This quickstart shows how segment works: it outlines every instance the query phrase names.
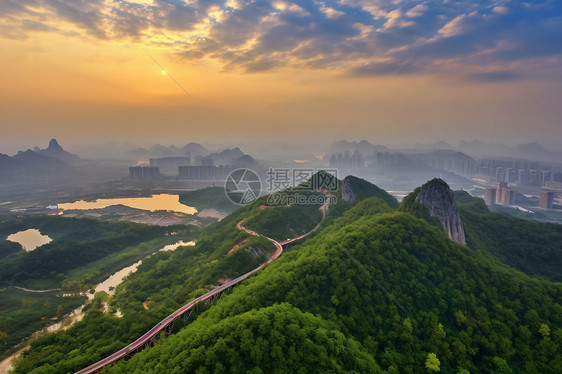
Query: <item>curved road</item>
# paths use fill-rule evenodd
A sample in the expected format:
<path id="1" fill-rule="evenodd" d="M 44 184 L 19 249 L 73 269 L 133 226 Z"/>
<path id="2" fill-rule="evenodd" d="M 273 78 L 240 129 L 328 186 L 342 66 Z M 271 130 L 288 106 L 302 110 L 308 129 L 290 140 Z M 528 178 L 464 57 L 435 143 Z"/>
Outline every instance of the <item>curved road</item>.
<path id="1" fill-rule="evenodd" d="M 254 273 L 258 271 L 281 255 L 283 250 L 283 246 L 304 238 L 319 228 L 325 218 L 329 202 L 327 199 L 320 209 L 322 209 L 323 217 L 319 224 L 310 231 L 302 235 L 295 238 L 279 242 L 271 238 L 246 228 L 242 225 L 246 218 L 243 219 L 237 223 L 237 228 L 251 235 L 263 237 L 269 240 L 275 244 L 276 250 L 272 256 L 265 262 L 254 269 L 216 288 L 193 300 L 179 308 L 157 324 L 139 338 L 125 347 L 109 356 L 75 373 L 80 374 L 93 373 L 100 370 L 104 367 L 123 358 L 132 352 L 146 344 L 152 339 L 167 328 L 175 320 L 194 307 L 197 303 L 207 300 L 244 280 Z"/>
<path id="2" fill-rule="evenodd" d="M 283 248 L 281 244 L 275 240 L 266 236 L 257 233 L 242 226 L 244 219 L 237 223 L 237 228 L 246 232 L 252 235 L 264 237 L 274 243 L 277 249 L 268 261 L 264 262 L 256 268 L 218 287 L 191 301 L 178 309 L 157 324 L 139 338 L 122 349 L 103 359 L 75 373 L 77 374 L 88 373 L 93 373 L 114 362 L 125 357 L 130 353 L 143 346 L 161 332 L 165 330 L 173 321 L 194 307 L 198 303 L 206 300 L 241 282 L 254 273 L 258 271 L 281 255 Z"/>

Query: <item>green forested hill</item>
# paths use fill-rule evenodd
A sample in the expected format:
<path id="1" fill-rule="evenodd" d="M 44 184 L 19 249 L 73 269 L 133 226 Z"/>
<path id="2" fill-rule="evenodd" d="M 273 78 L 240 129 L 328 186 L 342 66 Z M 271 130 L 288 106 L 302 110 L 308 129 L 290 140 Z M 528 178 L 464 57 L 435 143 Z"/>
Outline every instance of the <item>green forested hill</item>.
<path id="1" fill-rule="evenodd" d="M 13 284 L 33 288 L 53 288 L 60 287 L 70 271 L 88 265 L 109 255 L 121 252 L 129 247 L 138 245 L 179 229 L 172 227 L 151 226 L 127 222 L 105 222 L 97 219 L 87 218 L 67 218 L 55 216 L 30 216 L 26 217 L 4 217 L 0 219 L 0 248 L 8 247 L 5 237 L 10 234 L 22 230 L 34 228 L 51 237 L 53 241 L 27 253 L 21 250 L 17 252 L 11 251 L 8 256 L 0 257 L 0 285 L 4 286 Z"/>
<path id="2" fill-rule="evenodd" d="M 86 291 L 118 270 L 142 259 L 166 245 L 182 239 L 189 240 L 197 234 L 197 228 L 188 226 L 161 227 L 125 222 L 108 222 L 90 218 L 68 218 L 56 216 L 10 216 L 0 216 L 0 281 L 0 357 L 4 357 L 21 347 L 29 336 L 47 326 L 60 321 L 64 316 L 84 303 L 87 298 L 78 291 Z M 6 240 L 7 235 L 34 227 L 54 240 L 30 252 L 25 252 L 20 245 Z M 34 292 L 34 290 L 51 290 L 48 292 Z M 32 289 L 27 291 L 17 286 Z"/>
<path id="3" fill-rule="evenodd" d="M 260 311 L 282 302 L 334 324 L 345 336 L 358 342 L 371 354 L 382 369 L 389 372 L 424 372 L 428 354 L 435 353 L 443 372 L 518 372 L 557 373 L 562 369 L 562 324 L 562 285 L 529 278 L 504 266 L 496 265 L 477 252 L 451 241 L 438 229 L 421 220 L 404 213 L 369 214 L 354 218 L 354 209 L 363 209 L 374 202 L 366 200 L 313 239 L 273 263 L 262 272 L 239 287 L 193 323 L 155 347 L 111 368 L 109 372 L 142 372 L 143 368 L 164 368 L 181 372 L 189 369 L 189 362 L 205 362 L 203 372 L 221 371 L 229 361 L 214 359 L 216 352 L 212 349 L 195 349 L 182 353 L 184 359 L 169 365 L 164 357 L 178 346 L 187 348 L 193 345 L 192 340 L 205 335 L 210 347 L 232 338 L 228 329 L 214 329 L 210 338 L 203 326 L 232 322 L 253 310 Z M 280 335 L 268 335 L 260 340 L 252 340 L 253 351 L 247 351 L 241 341 L 235 340 L 230 347 L 230 354 L 247 364 L 242 371 L 259 364 L 277 341 L 288 338 L 289 331 Z M 288 366 L 280 366 L 279 371 L 288 370 Z M 345 368 L 354 368 L 358 360 Z M 307 368 L 312 372 L 317 368 L 313 365 Z M 324 344 L 337 344 L 335 339 Z"/>
<path id="4" fill-rule="evenodd" d="M 209 187 L 191 191 L 183 192 L 179 194 L 179 199 L 180 203 L 190 206 L 195 207 L 200 211 L 204 209 L 214 209 L 226 212 L 232 212 L 239 208 L 239 206 L 234 204 L 228 198 L 225 193 L 224 187 Z"/>
<path id="5" fill-rule="evenodd" d="M 558 373 L 562 371 L 562 284 L 529 277 L 503 264 L 483 248 L 474 248 L 452 242 L 440 228 L 406 212 L 396 212 L 381 198 L 373 197 L 341 209 L 339 202 L 333 212 L 343 209 L 341 214 L 330 216 L 327 225 L 313 237 L 298 245 L 226 295 L 172 336 L 162 338 L 156 346 L 106 368 L 105 372 L 119 373 L 246 372 L 363 372 L 416 373 L 440 371 L 447 373 Z M 174 255 L 162 254 L 147 262 L 120 289 L 110 303 L 114 309 L 118 305 L 125 315 L 121 319 L 100 312 L 93 306 L 84 321 L 64 332 L 38 339 L 18 363 L 16 373 L 68 372 L 86 366 L 121 347 L 175 307 L 199 295 L 223 273 L 252 266 L 253 256 L 270 243 L 244 241 L 248 235 L 235 229 L 236 221 L 260 211 L 258 206 L 248 206 L 205 230 L 196 247 L 180 249 Z M 229 250 L 239 242 L 245 249 L 228 255 Z M 143 301 L 149 305 L 150 311 L 143 310 Z"/>
<path id="6" fill-rule="evenodd" d="M 467 235 L 467 244 L 473 248 L 492 253 L 503 262 L 534 277 L 539 277 L 562 283 L 562 224 L 536 222 L 514 217 L 507 214 L 490 212 L 481 199 L 471 197 L 466 192 L 456 191 L 455 198 Z"/>
<path id="7" fill-rule="evenodd" d="M 354 373 L 381 372 L 373 357 L 361 344 L 339 331 L 336 325 L 311 314 L 303 312 L 287 303 L 282 303 L 256 310 L 252 310 L 216 322 L 209 319 L 198 319 L 189 328 L 190 333 L 188 337 L 184 334 L 169 337 L 166 341 L 166 348 L 147 352 L 147 357 L 143 360 L 137 360 L 126 365 L 117 365 L 106 371 L 113 373 L 133 372 L 144 373 L 189 373 L 221 372 L 228 373 L 270 373 L 277 372 L 300 373 Z"/>

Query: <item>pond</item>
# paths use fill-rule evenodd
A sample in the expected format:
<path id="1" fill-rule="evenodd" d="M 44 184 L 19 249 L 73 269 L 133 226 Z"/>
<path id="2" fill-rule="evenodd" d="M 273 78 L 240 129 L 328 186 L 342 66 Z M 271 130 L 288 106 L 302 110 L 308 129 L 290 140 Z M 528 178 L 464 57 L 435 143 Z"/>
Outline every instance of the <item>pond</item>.
<path id="1" fill-rule="evenodd" d="M 24 250 L 28 252 L 32 251 L 37 248 L 52 241 L 52 240 L 49 236 L 41 234 L 40 230 L 34 229 L 30 229 L 22 231 L 9 235 L 6 240 L 18 243 L 22 246 Z"/>
<path id="2" fill-rule="evenodd" d="M 180 203 L 178 195 L 166 194 L 156 194 L 149 197 L 122 198 L 108 199 L 98 199 L 94 201 L 87 201 L 81 200 L 71 203 L 66 203 L 58 204 L 58 209 L 69 210 L 81 210 L 100 209 L 115 205 L 124 205 L 133 208 L 152 211 L 161 210 L 171 211 L 183 213 L 191 215 L 197 213 L 197 209 Z"/>

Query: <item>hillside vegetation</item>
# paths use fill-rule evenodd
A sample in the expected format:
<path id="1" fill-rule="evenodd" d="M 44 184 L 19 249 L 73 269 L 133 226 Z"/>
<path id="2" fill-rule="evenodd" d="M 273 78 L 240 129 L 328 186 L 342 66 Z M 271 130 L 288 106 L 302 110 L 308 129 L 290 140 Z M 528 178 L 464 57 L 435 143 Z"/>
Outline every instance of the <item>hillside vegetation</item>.
<path id="1" fill-rule="evenodd" d="M 54 216 L 31 216 L 27 217 L 5 218 L 0 221 L 0 236 L 5 255 L 0 260 L 0 285 L 4 286 L 13 284 L 33 288 L 53 288 L 60 287 L 70 271 L 87 265 L 110 255 L 121 252 L 129 248 L 165 235 L 171 232 L 185 229 L 185 227 L 169 227 L 151 226 L 127 222 L 110 222 L 89 218 L 66 218 Z M 14 251 L 15 246 L 4 239 L 7 235 L 31 228 L 36 228 L 54 240 L 30 252 L 26 252 L 22 250 Z M 193 227 L 190 231 L 195 232 Z"/>
<path id="2" fill-rule="evenodd" d="M 206 209 L 214 209 L 225 212 L 232 212 L 239 208 L 239 206 L 233 203 L 226 195 L 223 187 L 209 187 L 192 191 L 183 192 L 179 194 L 179 202 L 188 206 L 194 207 L 199 211 Z"/>
<path id="3" fill-rule="evenodd" d="M 143 368 L 164 369 L 179 372 L 189 370 L 188 362 L 206 362 L 201 372 L 228 371 L 234 367 L 227 360 L 214 358 L 223 341 L 229 341 L 231 332 L 226 329 L 215 329 L 211 332 L 203 326 L 231 323 L 254 310 L 264 311 L 280 303 L 287 303 L 301 312 L 310 313 L 335 326 L 348 338 L 360 343 L 360 350 L 369 352 L 381 368 L 388 372 L 425 372 L 429 354 L 435 354 L 442 372 L 518 372 L 557 373 L 562 369 L 562 308 L 560 304 L 562 289 L 561 285 L 529 278 L 507 267 L 490 261 L 478 252 L 449 240 L 441 230 L 405 213 L 379 213 L 373 200 L 365 200 L 313 239 L 273 263 L 257 276 L 249 280 L 172 338 L 165 339 L 158 345 L 110 368 L 107 372 L 141 372 Z M 267 318 L 263 318 L 263 328 L 268 339 L 252 340 L 253 351 L 248 351 L 240 341 L 234 342 L 229 352 L 236 360 L 256 365 L 266 372 L 259 359 L 278 342 L 290 338 L 291 331 L 268 335 Z M 209 343 L 193 350 L 191 340 L 203 335 Z M 182 360 L 169 362 L 165 359 L 170 353 L 182 350 Z M 358 358 L 346 366 L 346 370 L 355 370 L 362 361 Z M 335 338 L 328 338 L 324 346 L 338 344 Z M 309 372 L 320 372 L 315 365 L 305 366 Z M 280 372 L 290 370 L 286 364 L 276 368 Z M 358 218 L 354 209 L 362 210 Z M 374 373 L 377 367 L 369 366 Z"/>
<path id="4" fill-rule="evenodd" d="M 195 237 L 197 230 L 193 227 L 186 226 L 162 227 L 123 222 L 106 222 L 95 219 L 87 219 L 66 218 L 55 216 L 29 216 L 17 217 L 9 216 L 0 219 L 0 257 L 0 357 L 6 356 L 33 333 L 61 320 L 63 316 L 83 304 L 86 299 L 84 293 L 116 271 L 150 255 L 166 245 L 182 239 L 189 240 Z M 30 252 L 25 252 L 19 244 L 5 240 L 7 235 L 34 227 L 54 240 Z M 48 289 L 53 290 L 49 292 L 33 292 Z M 33 289 L 27 292 L 17 287 Z M 169 235 L 172 231 L 176 235 Z"/>
<path id="5" fill-rule="evenodd" d="M 490 212 L 481 199 L 471 197 L 465 192 L 457 191 L 456 195 L 457 205 L 468 236 L 468 245 L 476 249 L 490 252 L 503 262 L 531 276 L 543 278 L 562 283 L 562 224 L 544 223 L 517 218 L 504 213 L 496 213 Z"/>
<path id="6" fill-rule="evenodd" d="M 455 243 L 430 219 L 416 217 L 416 210 L 401 208 L 372 189 L 376 196 L 350 201 L 339 200 L 333 205 L 320 231 L 291 250 L 210 306 L 201 306 L 187 324 L 176 323 L 177 334 L 162 338 L 156 346 L 107 367 L 102 372 L 120 373 L 243 372 L 261 373 L 278 372 L 367 372 L 410 373 L 434 372 L 457 373 L 562 373 L 562 284 L 530 277 L 504 264 L 488 248 Z M 111 308 L 120 307 L 123 318 L 100 312 L 94 303 L 83 321 L 68 330 L 36 340 L 16 365 L 16 373 L 68 372 L 82 368 L 112 353 L 140 335 L 176 307 L 200 295 L 225 277 L 229 278 L 255 267 L 273 251 L 269 243 L 236 229 L 236 223 L 245 218 L 258 220 L 268 209 L 261 209 L 259 201 L 204 229 L 196 246 L 154 256 L 121 286 L 110 301 Z M 271 225 L 277 222 L 274 217 L 264 215 Z M 471 221 L 463 224 L 470 234 Z M 340 190 L 333 194 L 342 198 Z M 238 250 L 230 252 L 238 244 Z"/>

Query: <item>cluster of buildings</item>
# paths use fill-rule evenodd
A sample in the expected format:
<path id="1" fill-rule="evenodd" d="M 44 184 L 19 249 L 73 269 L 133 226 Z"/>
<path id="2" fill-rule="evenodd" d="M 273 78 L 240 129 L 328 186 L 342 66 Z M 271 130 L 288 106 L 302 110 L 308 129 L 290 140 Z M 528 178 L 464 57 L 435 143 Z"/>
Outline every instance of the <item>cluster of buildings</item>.
<path id="1" fill-rule="evenodd" d="M 542 191 L 540 192 L 539 201 L 539 207 L 545 209 L 553 209 L 554 203 L 554 199 L 557 193 L 558 192 L 552 191 Z"/>
<path id="2" fill-rule="evenodd" d="M 237 167 L 228 165 L 214 165 L 214 158 L 206 157 L 196 157 L 193 166 L 191 162 L 191 158 L 188 154 L 186 157 L 173 157 L 149 158 L 149 166 L 135 166 L 129 167 L 129 177 L 132 179 L 156 179 L 162 176 L 179 176 L 179 179 L 204 181 L 211 180 L 223 180 Z"/>
<path id="3" fill-rule="evenodd" d="M 129 177 L 132 179 L 156 179 L 160 177 L 160 172 L 158 167 L 148 166 L 133 166 L 129 168 Z"/>
<path id="4" fill-rule="evenodd" d="M 332 168 L 350 169 L 350 170 L 363 168 L 365 165 L 365 161 L 363 155 L 356 149 L 352 155 L 349 151 L 345 151 L 342 155 L 342 153 L 332 154 L 329 159 L 329 166 Z"/>
<path id="5" fill-rule="evenodd" d="M 506 205 L 514 205 L 515 190 L 507 185 L 509 183 L 501 180 L 495 188 L 485 188 L 484 193 L 484 200 L 487 205 L 501 204 Z M 539 196 L 539 207 L 543 209 L 553 209 L 555 204 L 556 198 L 562 194 L 562 182 L 547 182 L 547 188 L 541 190 Z"/>
<path id="6" fill-rule="evenodd" d="M 237 167 L 231 166 L 225 166 L 221 165 L 217 166 L 213 165 L 198 165 L 194 166 L 179 166 L 178 169 L 180 179 L 191 180 L 223 180 Z"/>
<path id="7" fill-rule="evenodd" d="M 523 186 L 534 186 L 541 187 L 552 181 L 557 182 L 562 182 L 562 172 L 552 172 L 551 166 L 547 164 L 528 160 L 519 160 L 515 159 L 505 160 L 482 159 L 478 168 L 478 173 L 498 182 L 516 183 Z"/>
<path id="8" fill-rule="evenodd" d="M 485 188 L 484 193 L 484 200 L 487 205 L 501 204 L 508 205 L 514 205 L 515 190 L 509 187 L 507 182 L 501 180 L 495 188 Z"/>
<path id="9" fill-rule="evenodd" d="M 382 152 L 375 153 L 375 160 L 378 165 L 390 167 L 430 167 L 444 170 L 468 177 L 475 175 L 477 171 L 477 165 L 476 161 L 464 153 L 451 150 L 435 150 L 431 152 L 421 153 Z"/>

